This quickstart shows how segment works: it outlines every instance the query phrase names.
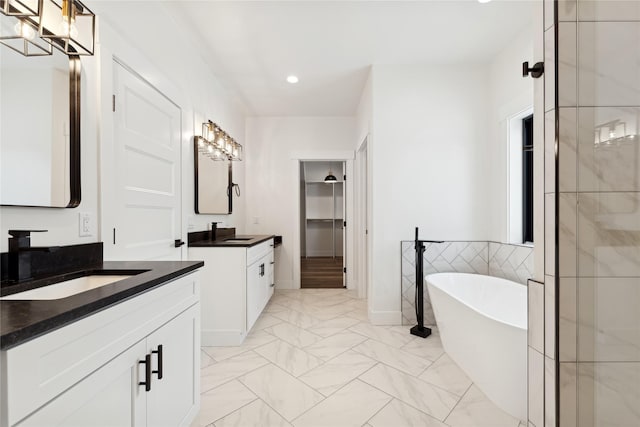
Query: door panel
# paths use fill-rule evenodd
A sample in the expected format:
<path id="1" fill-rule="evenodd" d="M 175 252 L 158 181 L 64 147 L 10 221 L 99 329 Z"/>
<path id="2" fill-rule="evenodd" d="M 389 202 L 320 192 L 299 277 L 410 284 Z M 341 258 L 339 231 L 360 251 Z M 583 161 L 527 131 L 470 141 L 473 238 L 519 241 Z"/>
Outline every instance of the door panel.
<path id="1" fill-rule="evenodd" d="M 199 374 L 200 365 L 199 358 L 199 349 L 196 344 L 197 324 L 200 320 L 198 304 L 185 311 L 149 336 L 147 340 L 147 353 L 159 350 L 157 346 L 162 345 L 162 379 L 157 372 L 152 375 L 152 389 L 147 395 L 147 425 L 155 427 L 172 426 L 181 426 L 191 419 L 196 408 L 199 391 L 194 383 Z M 158 353 L 152 353 L 152 365 L 154 371 L 159 369 L 159 358 Z M 175 392 L 180 390 L 189 390 L 189 392 Z"/>
<path id="2" fill-rule="evenodd" d="M 69 389 L 19 424 L 20 427 L 35 426 L 60 426 L 71 427 L 102 426 L 106 427 L 121 426 L 145 426 L 146 400 L 144 388 L 137 385 L 140 380 L 138 358 L 146 353 L 144 341 L 135 345 Z"/>
<path id="3" fill-rule="evenodd" d="M 175 248 L 174 240 L 181 238 L 181 109 L 137 75 L 118 63 L 114 63 L 115 114 L 114 118 L 115 152 L 115 196 L 116 206 L 114 243 L 116 250 L 112 251 L 119 259 L 152 260 L 181 260 L 182 248 Z"/>

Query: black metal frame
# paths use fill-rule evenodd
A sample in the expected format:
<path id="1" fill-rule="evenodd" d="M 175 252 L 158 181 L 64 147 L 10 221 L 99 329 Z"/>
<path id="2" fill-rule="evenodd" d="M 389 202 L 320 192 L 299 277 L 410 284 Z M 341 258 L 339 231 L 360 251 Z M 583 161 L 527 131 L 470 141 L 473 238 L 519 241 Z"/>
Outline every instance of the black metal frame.
<path id="1" fill-rule="evenodd" d="M 80 57 L 76 55 L 70 55 L 69 58 L 69 115 L 70 123 L 69 156 L 70 200 L 66 206 L 23 205 L 17 204 L 0 204 L 1 206 L 37 207 L 59 209 L 64 208 L 74 208 L 80 205 L 81 199 L 81 78 L 82 68 Z"/>

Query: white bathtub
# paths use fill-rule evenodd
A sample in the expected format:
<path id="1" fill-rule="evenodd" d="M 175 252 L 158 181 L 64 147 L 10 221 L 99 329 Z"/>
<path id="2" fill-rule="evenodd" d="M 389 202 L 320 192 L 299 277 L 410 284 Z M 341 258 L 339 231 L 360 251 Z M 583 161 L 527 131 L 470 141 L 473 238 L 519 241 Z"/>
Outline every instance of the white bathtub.
<path id="1" fill-rule="evenodd" d="M 511 415 L 521 420 L 527 420 L 527 295 L 526 286 L 496 277 L 462 273 L 439 273 L 426 276 L 427 286 L 444 349 L 449 355 L 467 374 L 472 381 L 498 406 Z"/>

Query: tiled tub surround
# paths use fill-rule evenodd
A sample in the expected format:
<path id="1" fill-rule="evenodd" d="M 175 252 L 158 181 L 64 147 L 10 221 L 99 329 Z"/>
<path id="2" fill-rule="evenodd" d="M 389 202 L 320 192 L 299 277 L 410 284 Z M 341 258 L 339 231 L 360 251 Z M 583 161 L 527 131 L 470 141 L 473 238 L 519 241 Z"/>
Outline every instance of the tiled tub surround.
<path id="1" fill-rule="evenodd" d="M 545 144 L 545 218 L 546 238 L 544 298 L 532 310 L 545 312 L 542 318 L 536 313 L 535 329 L 545 331 L 542 341 L 537 330 L 530 330 L 530 352 L 542 352 L 544 361 L 530 366 L 530 378 L 544 377 L 544 392 L 530 400 L 529 421 L 536 427 L 557 425 L 566 427 L 640 426 L 640 319 L 637 308 L 640 304 L 640 136 L 640 1 L 559 1 L 557 23 L 553 22 L 553 2 L 546 1 L 545 50 L 548 70 L 555 70 L 554 50 L 557 45 L 557 78 L 547 75 L 546 86 L 547 98 Z M 558 131 L 558 150 L 555 156 L 556 120 Z M 555 393 L 555 381 L 559 383 L 559 397 Z M 560 403 L 557 421 L 555 402 Z M 556 350 L 556 323 L 559 333 Z M 557 28 L 558 42 L 553 40 Z M 558 102 L 553 103 L 556 90 Z M 556 298 L 559 310 L 555 314 Z"/>
<path id="2" fill-rule="evenodd" d="M 442 243 L 425 243 L 425 251 L 423 259 L 424 274 L 455 272 L 480 274 L 503 278 L 526 285 L 527 281 L 533 274 L 533 248 L 529 246 L 508 244 L 484 241 L 449 241 Z M 415 324 L 415 253 L 413 241 L 401 241 L 402 262 L 401 266 L 402 284 L 402 302 L 403 324 Z M 435 325 L 435 320 L 428 292 L 424 292 L 424 320 L 426 325 Z"/>
<path id="3" fill-rule="evenodd" d="M 437 329 L 427 340 L 410 335 L 405 326 L 373 326 L 367 321 L 366 301 L 357 299 L 353 291 L 328 289 L 306 289 L 289 291 L 277 291 L 241 347 L 203 347 L 201 377 L 201 410 L 198 421 L 191 426 L 337 426 L 394 427 L 414 426 L 435 427 L 522 427 L 526 426 L 496 407 L 443 351 Z"/>

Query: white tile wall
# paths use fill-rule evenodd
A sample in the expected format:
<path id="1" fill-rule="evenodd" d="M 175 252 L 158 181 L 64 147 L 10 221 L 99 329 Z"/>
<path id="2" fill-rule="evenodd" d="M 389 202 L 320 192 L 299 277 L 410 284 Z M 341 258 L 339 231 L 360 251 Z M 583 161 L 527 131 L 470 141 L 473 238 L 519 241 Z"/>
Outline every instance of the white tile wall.
<path id="1" fill-rule="evenodd" d="M 578 355 L 578 361 L 631 362 L 640 360 L 640 305 L 640 281 L 636 278 L 579 278 L 579 296 L 577 302 L 579 308 L 578 319 L 579 323 L 578 340 L 579 344 Z"/>
<path id="2" fill-rule="evenodd" d="M 579 30 L 579 42 L 578 47 L 579 69 L 578 73 L 580 105 L 585 107 L 596 106 L 636 106 L 640 105 L 640 44 L 640 22 L 579 22 L 578 26 Z M 566 43 L 566 55 L 561 63 L 566 62 L 568 68 L 574 65 L 570 63 L 575 60 L 575 56 L 570 55 L 571 44 L 576 42 L 568 38 L 560 41 L 562 50 L 562 43 Z"/>
<path id="3" fill-rule="evenodd" d="M 544 395 L 544 356 L 529 346 L 528 355 L 528 409 L 529 407 L 528 415 L 529 421 L 536 426 L 544 426 L 544 407 L 543 403 Z"/>
<path id="4" fill-rule="evenodd" d="M 640 21 L 640 2 L 629 0 L 585 1 L 581 0 L 579 6 L 579 21 Z M 575 0 L 573 1 L 575 10 Z M 573 18 L 575 20 L 575 12 Z"/>
<path id="5" fill-rule="evenodd" d="M 579 181 L 578 185 L 579 191 L 586 192 L 617 191 L 640 191 L 640 145 L 639 141 L 640 127 L 640 108 L 634 107 L 604 107 L 602 108 L 580 108 L 579 121 L 580 125 L 578 138 L 579 142 Z M 597 130 L 606 137 L 609 131 L 613 131 L 615 140 L 597 144 L 595 136 Z"/>
<path id="6" fill-rule="evenodd" d="M 607 192 L 605 193 L 579 193 L 578 230 L 578 271 L 580 277 L 640 277 L 640 193 L 634 192 Z"/>
<path id="7" fill-rule="evenodd" d="M 535 281 L 529 281 L 528 288 L 528 345 L 542 354 L 544 351 L 544 285 Z"/>
<path id="8" fill-rule="evenodd" d="M 528 279 L 533 276 L 533 247 L 482 241 L 457 241 L 459 242 L 429 243 L 425 244 L 425 251 L 423 261 L 424 275 L 445 272 L 458 272 L 488 275 L 505 278 L 526 285 Z M 415 297 L 415 253 L 413 241 L 402 241 L 401 246 L 402 304 L 403 324 L 413 324 L 416 320 L 414 303 Z M 424 317 L 426 325 L 435 325 L 435 319 L 429 297 L 425 285 L 424 302 Z"/>
<path id="9" fill-rule="evenodd" d="M 640 363 L 578 363 L 578 427 L 637 426 L 640 419 L 640 373 Z"/>

